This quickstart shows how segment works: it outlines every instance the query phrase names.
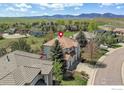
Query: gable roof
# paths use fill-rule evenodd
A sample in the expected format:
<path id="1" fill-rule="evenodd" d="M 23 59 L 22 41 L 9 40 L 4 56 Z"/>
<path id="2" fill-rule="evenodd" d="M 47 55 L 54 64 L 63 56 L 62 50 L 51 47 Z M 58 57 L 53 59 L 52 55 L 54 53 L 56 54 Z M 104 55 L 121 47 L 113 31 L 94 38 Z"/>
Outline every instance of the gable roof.
<path id="1" fill-rule="evenodd" d="M 115 32 L 124 33 L 124 28 L 116 28 L 112 31 Z"/>
<path id="2" fill-rule="evenodd" d="M 52 62 L 51 62 L 47 60 L 42 60 L 40 59 L 40 55 L 29 53 L 21 51 L 15 51 L 13 52 L 12 52 L 0 58 L 0 85 L 23 85 L 28 83 L 32 83 L 31 82 L 39 73 L 44 74 L 49 74 L 51 72 L 52 68 Z"/>
<path id="3" fill-rule="evenodd" d="M 55 42 L 56 39 L 61 43 L 59 44 L 63 47 L 61 48 L 69 48 L 75 46 L 73 47 L 77 47 L 78 46 L 78 42 L 76 40 L 69 38 L 62 36 L 64 37 L 59 38 L 61 37 L 56 38 L 51 40 L 44 44 L 46 46 L 53 46 Z"/>

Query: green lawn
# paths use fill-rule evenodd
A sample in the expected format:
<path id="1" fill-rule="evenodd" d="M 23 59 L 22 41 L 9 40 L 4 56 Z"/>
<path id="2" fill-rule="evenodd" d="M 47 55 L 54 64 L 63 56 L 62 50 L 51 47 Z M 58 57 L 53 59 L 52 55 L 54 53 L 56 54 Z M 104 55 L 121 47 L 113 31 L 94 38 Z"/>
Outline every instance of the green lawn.
<path id="1" fill-rule="evenodd" d="M 36 37 L 33 36 L 26 38 L 28 44 L 31 45 L 32 50 L 37 51 L 37 52 L 41 50 L 41 46 L 44 40 L 44 37 Z"/>
<path id="2" fill-rule="evenodd" d="M 66 31 L 65 33 L 64 31 L 64 36 L 67 37 L 73 36 L 73 35 L 77 33 L 78 32 L 72 32 Z M 54 37 L 57 37 L 58 35 L 58 33 L 54 33 Z"/>
<path id="3" fill-rule="evenodd" d="M 63 81 L 62 80 L 61 85 L 86 85 L 87 83 L 87 81 L 82 79 L 81 81 L 73 80 L 67 81 Z"/>
<path id="4" fill-rule="evenodd" d="M 108 52 L 108 50 L 104 49 L 98 49 L 96 52 L 95 56 L 94 54 L 94 58 L 97 62 L 97 60 Z"/>
<path id="5" fill-rule="evenodd" d="M 77 33 L 78 32 L 64 32 L 64 36 L 67 37 L 73 36 L 73 35 Z"/>
<path id="6" fill-rule="evenodd" d="M 7 48 L 12 42 L 18 40 L 16 39 L 2 39 L 4 40 L 0 40 L 0 48 L 3 47 L 3 48 Z"/>
<path id="7" fill-rule="evenodd" d="M 62 80 L 61 85 L 87 85 L 87 83 L 88 79 L 82 77 L 85 75 L 86 75 L 86 73 L 84 74 L 83 72 L 83 74 L 80 72 L 76 72 L 72 74 L 74 75 L 73 76 L 69 78 L 68 76 L 68 80 L 66 77 L 66 80 Z M 88 75 L 88 74 L 87 73 L 87 75 Z M 73 77 L 73 78 L 72 79 L 72 77 Z M 87 78 L 88 78 L 88 77 L 87 76 Z"/>
<path id="8" fill-rule="evenodd" d="M 68 81 L 63 81 L 62 80 L 61 85 L 79 85 L 75 80 L 72 80 Z"/>
<path id="9" fill-rule="evenodd" d="M 114 44 L 110 47 L 113 48 L 117 48 L 122 47 L 122 45 Z"/>
<path id="10" fill-rule="evenodd" d="M 41 46 L 44 39 L 43 37 L 38 37 L 40 38 L 36 37 L 30 36 L 32 37 L 24 38 L 26 39 L 28 44 L 30 44 L 32 49 L 35 51 L 40 51 L 41 50 Z M 7 48 L 10 44 L 11 46 L 11 43 L 18 40 L 19 39 L 2 39 L 4 40 L 0 40 L 0 47 L 5 48 Z"/>

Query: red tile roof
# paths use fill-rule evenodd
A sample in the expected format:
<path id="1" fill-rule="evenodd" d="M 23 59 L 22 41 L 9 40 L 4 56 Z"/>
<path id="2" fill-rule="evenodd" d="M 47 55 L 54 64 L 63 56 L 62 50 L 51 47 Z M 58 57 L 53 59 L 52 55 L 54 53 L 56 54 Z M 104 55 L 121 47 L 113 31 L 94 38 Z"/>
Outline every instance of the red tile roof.
<path id="1" fill-rule="evenodd" d="M 124 33 L 124 28 L 116 28 L 112 31 L 115 32 Z"/>
<path id="2" fill-rule="evenodd" d="M 44 45 L 49 46 L 53 46 L 55 42 L 56 39 L 58 39 L 60 43 L 60 44 L 62 47 L 63 48 L 77 47 L 78 46 L 78 42 L 76 40 L 69 38 L 63 36 L 63 37 L 60 38 L 60 37 L 53 39 L 44 44 Z"/>

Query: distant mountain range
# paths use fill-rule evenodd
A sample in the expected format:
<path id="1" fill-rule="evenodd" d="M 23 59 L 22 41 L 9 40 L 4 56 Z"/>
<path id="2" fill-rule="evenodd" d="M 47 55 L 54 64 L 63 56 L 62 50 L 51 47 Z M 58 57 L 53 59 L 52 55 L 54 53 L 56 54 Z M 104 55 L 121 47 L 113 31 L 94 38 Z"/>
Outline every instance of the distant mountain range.
<path id="1" fill-rule="evenodd" d="M 78 15 L 62 15 L 58 14 L 51 16 L 46 15 L 42 16 L 31 16 L 28 18 L 124 18 L 124 15 L 120 15 L 109 13 L 99 14 L 101 13 L 94 13 L 84 14 L 85 13 Z"/>

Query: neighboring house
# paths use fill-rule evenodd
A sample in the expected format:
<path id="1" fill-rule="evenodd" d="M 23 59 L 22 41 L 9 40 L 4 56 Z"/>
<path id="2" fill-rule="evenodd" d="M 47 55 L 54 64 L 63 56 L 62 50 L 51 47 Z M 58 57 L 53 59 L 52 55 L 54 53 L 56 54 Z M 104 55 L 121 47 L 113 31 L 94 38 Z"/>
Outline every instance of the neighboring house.
<path id="1" fill-rule="evenodd" d="M 38 85 L 36 84 L 41 85 L 52 85 L 52 62 L 51 62 L 47 60 L 42 60 L 40 59 L 40 55 L 29 53 L 21 51 L 15 51 L 10 53 L 9 53 L 5 55 L 0 58 L 0 85 Z"/>
<path id="2" fill-rule="evenodd" d="M 104 26 L 99 26 L 97 27 L 103 30 L 110 31 L 114 29 L 115 29 L 115 27 L 111 25 L 102 25 Z"/>
<path id="3" fill-rule="evenodd" d="M 60 37 L 53 39 L 44 44 L 44 54 L 45 54 L 47 59 L 50 59 L 51 55 L 50 52 L 51 54 L 51 48 L 54 44 L 56 39 L 58 39 L 58 41 L 59 41 L 61 46 L 63 49 L 64 54 L 66 62 L 66 68 L 69 70 L 73 69 L 76 65 L 76 63 L 77 65 L 79 61 L 78 61 L 80 58 L 80 47 L 77 41 L 73 39 L 69 38 L 63 36 L 63 37 L 60 38 Z"/>
<path id="4" fill-rule="evenodd" d="M 15 33 L 19 34 L 23 34 L 22 35 L 24 34 L 28 34 L 32 31 L 24 29 L 23 30 L 19 29 L 16 29 Z"/>
<path id="5" fill-rule="evenodd" d="M 46 34 L 45 32 L 37 31 L 34 31 L 30 32 L 30 35 L 32 35 L 36 37 L 38 37 L 42 36 Z"/>
<path id="6" fill-rule="evenodd" d="M 116 28 L 112 31 L 118 34 L 119 35 L 124 35 L 124 28 Z"/>
<path id="7" fill-rule="evenodd" d="M 95 34 L 93 33 L 87 32 L 83 32 L 88 42 L 93 39 L 95 39 Z"/>
<path id="8" fill-rule="evenodd" d="M 117 34 L 118 35 L 124 35 L 124 28 L 122 27 L 116 27 L 109 25 L 105 25 L 103 26 L 99 26 L 99 28 L 104 30 L 107 31 L 112 31 L 112 32 Z M 101 29 L 101 31 L 102 31 L 102 30 Z"/>

